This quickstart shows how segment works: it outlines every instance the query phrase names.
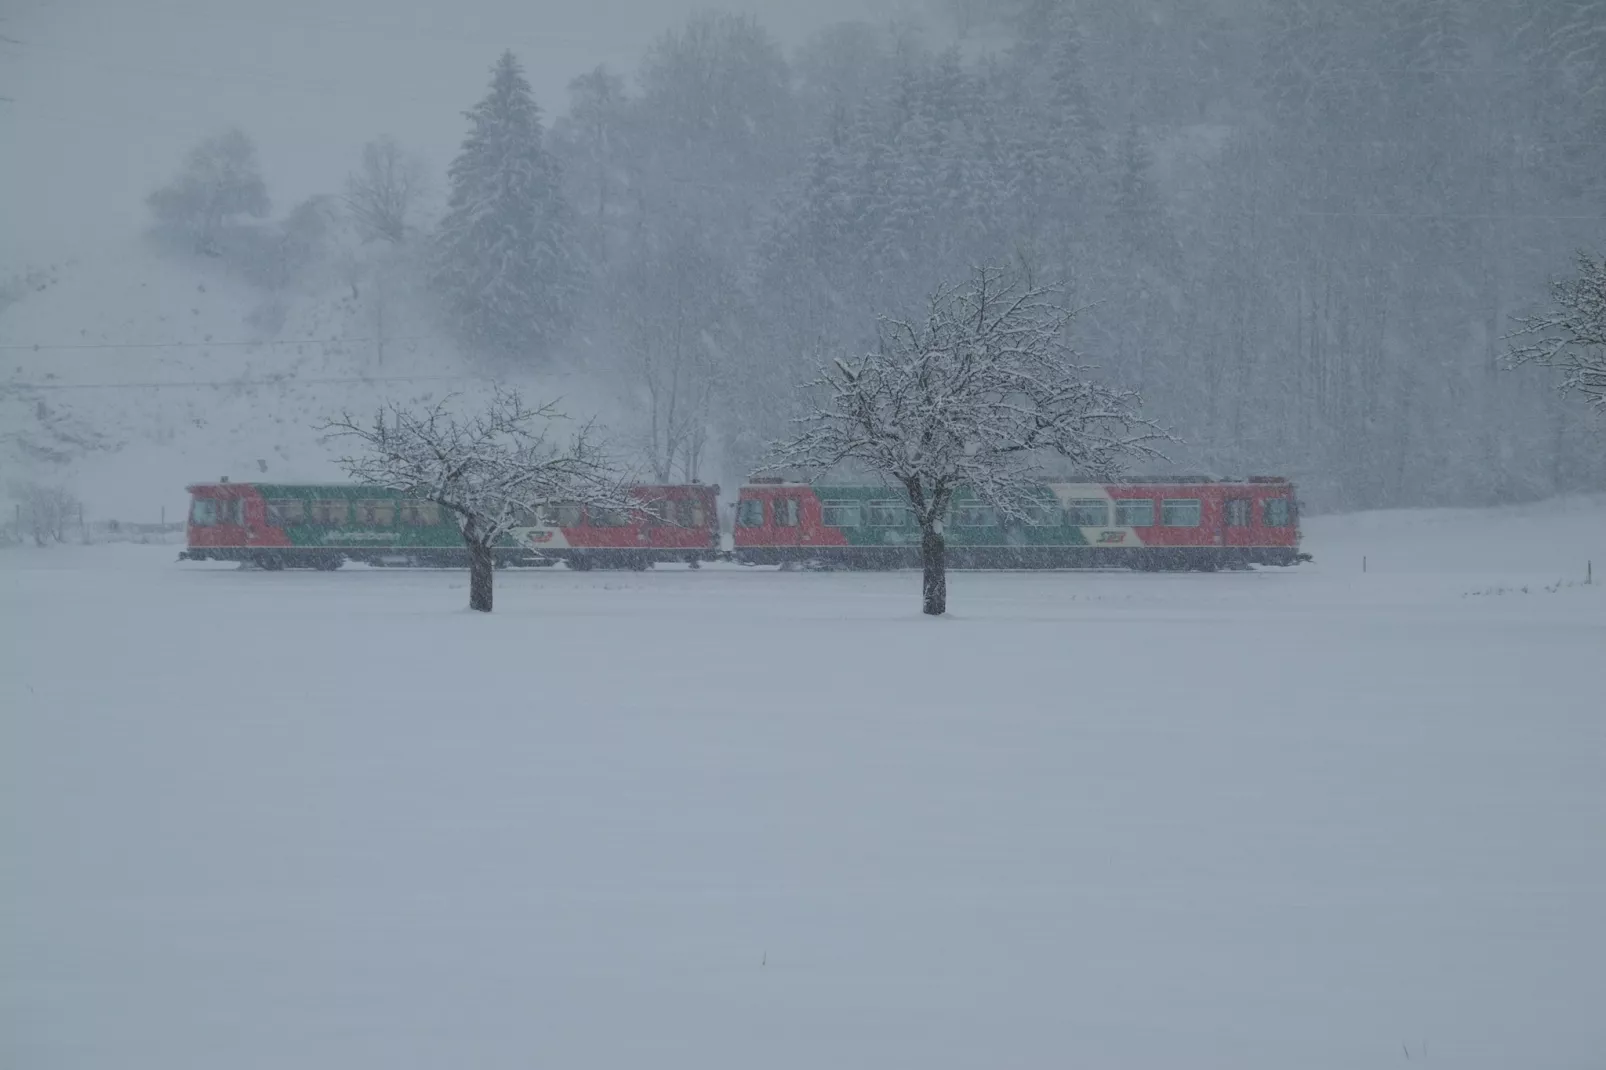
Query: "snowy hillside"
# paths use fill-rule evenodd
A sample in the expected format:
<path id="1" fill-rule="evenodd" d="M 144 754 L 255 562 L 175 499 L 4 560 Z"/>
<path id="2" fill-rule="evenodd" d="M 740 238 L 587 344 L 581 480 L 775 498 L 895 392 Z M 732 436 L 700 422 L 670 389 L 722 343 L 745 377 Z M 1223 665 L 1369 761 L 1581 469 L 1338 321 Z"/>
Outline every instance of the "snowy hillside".
<path id="1" fill-rule="evenodd" d="M 84 451 L 65 466 L 39 466 L 11 449 L 0 457 L 0 491 L 21 474 L 66 484 L 84 501 L 89 515 L 141 522 L 182 514 L 185 483 L 227 475 L 234 478 L 322 479 L 337 475 L 312 426 L 343 406 L 363 411 L 385 400 L 411 400 L 486 389 L 487 369 L 465 361 L 440 327 L 408 264 L 380 263 L 376 249 L 337 250 L 291 285 L 273 291 L 239 278 L 218 260 L 157 249 L 150 238 L 109 248 L 103 257 L 51 267 L 0 311 L 0 396 L 7 420 L 25 428 L 45 413 L 50 420 L 93 431 L 106 448 Z M 584 402 L 584 387 L 551 372 L 530 387 Z"/>
<path id="2" fill-rule="evenodd" d="M 0 836 L 9 864 L 0 910 L 0 1065 L 108 1070 L 237 1066 L 710 1068 L 1085 1067 L 1349 1070 L 1424 1062 L 1467 1070 L 1595 1066 L 1606 1042 L 1599 997 L 1606 991 L 1606 785 L 1600 770 L 1606 585 L 1548 587 L 1606 559 L 1606 500 L 1594 497 L 1508 510 L 1374 514 L 1311 520 L 1312 566 L 1245 574 L 957 573 L 949 619 L 921 618 L 916 573 L 792 573 L 736 567 L 610 574 L 536 570 L 502 574 L 495 616 L 465 613 L 462 572 L 365 569 L 295 574 L 177 565 L 166 547 L 61 547 L 0 553 L 0 601 L 14 630 L 0 646 Z"/>
<path id="3" fill-rule="evenodd" d="M 1589 561 L 1593 560 L 1597 577 L 1606 566 L 1606 495 L 1582 495 L 1517 505 L 1478 509 L 1389 510 L 1310 517 L 1301 522 L 1304 545 L 1315 557 L 1315 569 L 1331 576 L 1354 574 L 1352 581 L 1361 582 L 1362 568 L 1380 584 L 1420 582 L 1438 584 L 1552 583 L 1561 579 L 1583 579 Z"/>

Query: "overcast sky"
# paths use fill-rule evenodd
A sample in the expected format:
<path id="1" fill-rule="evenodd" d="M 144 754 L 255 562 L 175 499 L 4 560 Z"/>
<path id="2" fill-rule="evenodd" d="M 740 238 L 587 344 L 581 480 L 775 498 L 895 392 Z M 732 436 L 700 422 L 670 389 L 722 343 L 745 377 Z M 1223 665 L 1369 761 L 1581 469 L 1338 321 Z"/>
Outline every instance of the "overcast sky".
<path id="1" fill-rule="evenodd" d="M 523 59 L 539 101 L 550 116 L 565 109 L 567 81 L 601 62 L 628 74 L 655 35 L 707 4 L 696 0 L 0 0 L 0 35 L 21 43 L 0 43 L 0 115 L 0 272 L 92 253 L 107 237 L 122 239 L 144 224 L 143 196 L 173 174 L 186 147 L 208 133 L 236 123 L 256 139 L 276 213 L 312 193 L 337 191 L 364 141 L 386 131 L 424 152 L 439 173 L 465 129 L 461 114 L 484 91 L 490 65 L 501 48 L 511 48 Z M 718 6 L 753 13 L 789 48 L 826 22 L 924 6 L 908 0 L 751 0 Z"/>

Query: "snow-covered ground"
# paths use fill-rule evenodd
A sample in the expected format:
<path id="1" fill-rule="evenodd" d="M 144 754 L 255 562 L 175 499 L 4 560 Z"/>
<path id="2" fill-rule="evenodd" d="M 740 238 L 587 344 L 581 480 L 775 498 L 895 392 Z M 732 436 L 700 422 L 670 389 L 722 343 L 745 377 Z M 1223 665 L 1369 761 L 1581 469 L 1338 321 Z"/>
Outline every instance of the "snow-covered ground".
<path id="1" fill-rule="evenodd" d="M 1317 518 L 1306 524 L 1315 566 L 1245 575 L 956 574 L 949 620 L 919 617 L 917 576 L 668 569 L 651 573 L 500 572 L 495 615 L 468 614 L 462 574 L 373 570 L 276 574 L 173 564 L 171 547 L 74 547 L 0 554 L 0 851 L 0 1067 L 125 1070 L 414 1067 L 1233 1067 L 1598 1067 L 1606 1050 L 1606 586 L 1554 585 L 1606 566 L 1606 499 L 1516 509 Z"/>

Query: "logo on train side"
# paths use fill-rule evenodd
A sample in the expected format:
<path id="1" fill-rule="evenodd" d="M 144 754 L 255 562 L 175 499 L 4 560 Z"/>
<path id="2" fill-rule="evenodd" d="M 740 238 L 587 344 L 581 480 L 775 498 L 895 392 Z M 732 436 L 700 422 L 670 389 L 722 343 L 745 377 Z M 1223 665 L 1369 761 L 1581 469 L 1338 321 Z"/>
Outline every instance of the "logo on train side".
<path id="1" fill-rule="evenodd" d="M 356 531 L 330 531 L 323 534 L 323 542 L 328 543 L 373 542 L 391 542 L 392 536 L 386 532 Z"/>
<path id="2" fill-rule="evenodd" d="M 549 530 L 532 530 L 527 533 L 527 540 L 531 543 L 544 543 L 552 541 L 553 533 Z"/>
<path id="3" fill-rule="evenodd" d="M 1127 533 L 1123 530 L 1106 530 L 1101 532 L 1098 538 L 1098 542 L 1102 544 L 1109 543 L 1119 543 L 1123 542 Z"/>

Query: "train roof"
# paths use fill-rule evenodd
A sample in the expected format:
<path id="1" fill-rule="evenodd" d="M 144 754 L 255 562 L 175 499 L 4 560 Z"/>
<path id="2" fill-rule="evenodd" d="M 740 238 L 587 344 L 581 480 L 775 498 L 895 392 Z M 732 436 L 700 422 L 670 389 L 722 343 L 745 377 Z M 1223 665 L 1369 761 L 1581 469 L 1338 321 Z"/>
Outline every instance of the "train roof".
<path id="1" fill-rule="evenodd" d="M 1171 486 L 1176 485 L 1290 485 L 1290 479 L 1282 476 L 1255 475 L 1244 477 L 1214 477 L 1195 475 L 1143 476 L 1104 480 L 1092 478 L 1070 479 L 1046 479 L 1041 482 L 1046 486 L 1091 484 L 1112 486 L 1141 485 Z M 817 485 L 848 487 L 866 487 L 879 485 L 863 482 L 822 480 L 815 482 L 799 480 L 787 480 L 777 477 L 751 477 L 743 489 L 762 487 L 805 487 Z"/>
<path id="2" fill-rule="evenodd" d="M 286 481 L 268 479 L 233 481 L 225 477 L 215 481 L 205 481 L 188 484 L 185 488 L 188 493 L 200 489 L 214 489 L 224 487 L 268 487 L 296 491 L 334 491 L 344 493 L 356 491 L 383 491 L 387 493 L 400 493 L 388 488 L 355 483 L 334 482 Z M 690 483 L 678 483 L 666 484 L 652 483 L 630 484 L 630 490 L 647 491 L 699 489 L 718 494 L 721 487 L 717 484 L 708 484 L 694 481 Z"/>

